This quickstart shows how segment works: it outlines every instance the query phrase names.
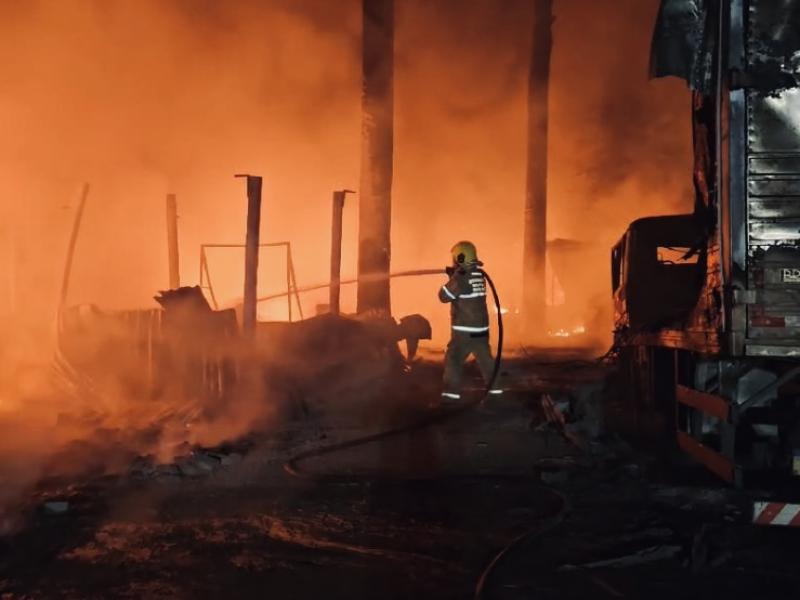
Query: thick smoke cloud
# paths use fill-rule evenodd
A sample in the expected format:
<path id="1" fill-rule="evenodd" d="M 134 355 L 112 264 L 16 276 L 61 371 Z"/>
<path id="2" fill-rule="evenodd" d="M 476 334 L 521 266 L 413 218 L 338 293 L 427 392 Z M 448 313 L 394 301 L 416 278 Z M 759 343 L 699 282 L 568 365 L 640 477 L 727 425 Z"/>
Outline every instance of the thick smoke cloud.
<path id="1" fill-rule="evenodd" d="M 301 285 L 326 279 L 331 190 L 358 182 L 360 116 L 359 9 L 358 1 L 173 1 L 41 2 L 3 4 L 1 48 L 8 60 L 0 84 L 0 181 L 7 236 L 17 248 L 17 293 L 37 319 L 50 305 L 59 281 L 63 249 L 80 184 L 86 179 L 94 185 L 77 255 L 72 302 L 94 302 L 109 308 L 144 306 L 166 279 L 163 197 L 170 190 L 179 196 L 184 281 L 196 284 L 200 242 L 241 242 L 244 219 L 243 189 L 231 174 L 247 170 L 265 175 L 264 237 L 292 241 Z M 518 303 L 524 187 L 525 103 L 531 8 L 527 0 L 470 2 L 405 0 L 397 2 L 397 137 L 394 206 L 394 262 L 396 269 L 443 264 L 448 246 L 459 237 L 474 239 L 501 282 L 507 304 Z M 688 98 L 679 82 L 646 82 L 647 53 L 656 1 L 555 1 L 551 142 L 551 237 L 589 238 L 607 246 L 637 216 L 689 207 Z M 212 256 L 214 282 L 223 301 L 234 302 L 241 294 L 241 259 L 234 251 Z M 445 312 L 418 290 L 436 283 L 417 280 L 395 285 L 397 313 L 422 310 L 441 317 Z M 262 279 L 265 294 L 282 285 L 283 257 L 277 252 L 265 255 Z M 348 206 L 344 271 L 355 269 L 355 203 Z M 264 305 L 264 317 L 281 317 L 284 305 Z M 324 296 L 309 298 L 307 312 Z M 585 216 L 598 216 L 587 230 Z"/>
<path id="2" fill-rule="evenodd" d="M 394 262 L 400 263 L 445 261 L 449 241 L 464 238 L 476 240 L 488 268 L 499 282 L 505 303 L 513 307 L 519 303 L 522 250 L 522 210 L 524 205 L 527 65 L 531 42 L 532 2 L 504 1 L 502 10 L 489 0 L 467 2 L 399 2 L 398 141 Z M 584 251 L 585 261 L 557 273 L 573 310 L 554 309 L 553 328 L 590 324 L 597 344 L 609 344 L 611 331 L 609 250 L 631 220 L 649 214 L 680 212 L 691 209 L 691 182 L 689 97 L 681 81 L 647 81 L 650 39 L 658 2 L 637 0 L 554 0 L 554 38 L 550 98 L 550 203 L 548 225 L 550 239 L 568 238 L 592 245 Z M 425 214 L 426 226 L 419 226 L 419 214 Z M 432 301 L 427 310 L 437 310 Z"/>
<path id="3" fill-rule="evenodd" d="M 48 378 L 58 293 L 67 239 L 82 182 L 92 186 L 77 251 L 69 304 L 93 303 L 107 309 L 154 307 L 151 296 L 167 282 L 164 198 L 169 191 L 178 194 L 183 281 L 198 284 L 198 249 L 201 242 L 243 242 L 245 217 L 244 187 L 232 174 L 246 172 L 264 175 L 264 241 L 291 241 L 300 286 L 327 279 L 331 190 L 357 187 L 360 143 L 360 4 L 358 0 L 34 0 L 0 3 L 0 218 L 0 325 L 5 341 L 0 372 L 0 403 L 8 432 L 27 424 L 33 432 L 22 445 L 7 436 L 4 456 L 43 457 L 56 415 L 68 400 L 53 398 Z M 396 67 L 396 129 L 393 252 L 395 270 L 445 265 L 450 244 L 463 237 L 475 241 L 508 306 L 519 305 L 524 191 L 527 68 L 532 10 L 528 0 L 397 0 Z M 551 97 L 550 186 L 550 236 L 593 243 L 584 267 L 557 274 L 579 308 L 566 319 L 587 321 L 601 343 L 609 340 L 608 248 L 632 219 L 648 214 L 685 211 L 691 207 L 689 97 L 680 81 L 647 82 L 649 38 L 657 8 L 657 0 L 556 0 Z M 393 288 L 396 316 L 420 311 L 432 318 L 437 345 L 447 338 L 447 311 L 436 300 L 437 279 L 398 281 Z M 209 256 L 214 284 L 222 304 L 236 303 L 242 290 L 242 253 L 220 250 Z M 268 294 L 284 287 L 284 256 L 271 250 L 262 256 L 261 293 Z M 356 262 L 355 199 L 346 206 L 343 276 L 354 275 Z M 261 318 L 285 318 L 285 303 L 263 304 Z M 343 294 L 344 310 L 354 309 L 353 289 Z M 306 298 L 307 315 L 325 294 Z M 246 429 L 249 422 L 236 416 L 237 428 Z"/>

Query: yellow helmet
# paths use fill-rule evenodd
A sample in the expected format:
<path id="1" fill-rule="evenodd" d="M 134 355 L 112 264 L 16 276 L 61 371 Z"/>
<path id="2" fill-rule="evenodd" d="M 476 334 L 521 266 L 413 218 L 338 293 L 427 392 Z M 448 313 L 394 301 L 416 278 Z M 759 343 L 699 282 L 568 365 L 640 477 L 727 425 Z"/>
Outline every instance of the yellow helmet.
<path id="1" fill-rule="evenodd" d="M 454 264 L 466 264 L 473 263 L 478 261 L 477 252 L 475 245 L 468 241 L 460 241 L 452 247 L 451 252 Z"/>

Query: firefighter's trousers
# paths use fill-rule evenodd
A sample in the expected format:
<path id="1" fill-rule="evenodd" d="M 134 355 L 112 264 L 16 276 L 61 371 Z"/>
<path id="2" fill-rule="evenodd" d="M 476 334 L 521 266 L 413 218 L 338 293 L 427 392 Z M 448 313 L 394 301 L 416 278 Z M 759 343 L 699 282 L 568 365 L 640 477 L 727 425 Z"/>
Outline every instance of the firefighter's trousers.
<path id="1" fill-rule="evenodd" d="M 488 333 L 474 333 L 462 332 L 453 330 L 445 357 L 445 364 L 442 397 L 446 399 L 456 400 L 460 398 L 461 381 L 463 366 L 470 355 L 474 355 L 485 383 L 488 384 L 494 371 L 494 360 L 491 350 Z M 500 393 L 501 389 L 496 381 L 492 389 L 493 393 Z"/>

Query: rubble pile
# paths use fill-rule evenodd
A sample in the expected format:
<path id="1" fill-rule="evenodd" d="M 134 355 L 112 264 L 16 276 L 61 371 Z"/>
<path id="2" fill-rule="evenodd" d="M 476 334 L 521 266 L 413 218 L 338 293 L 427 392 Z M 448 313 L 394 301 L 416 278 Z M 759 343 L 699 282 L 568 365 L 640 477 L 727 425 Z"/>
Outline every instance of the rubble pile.
<path id="1" fill-rule="evenodd" d="M 138 457 L 130 467 L 129 474 L 132 478 L 141 480 L 152 479 L 163 481 L 175 481 L 187 478 L 203 477 L 224 468 L 240 463 L 244 456 L 238 452 L 225 452 L 196 449 L 185 455 L 178 457 L 172 463 L 162 464 L 157 464 L 151 456 Z"/>

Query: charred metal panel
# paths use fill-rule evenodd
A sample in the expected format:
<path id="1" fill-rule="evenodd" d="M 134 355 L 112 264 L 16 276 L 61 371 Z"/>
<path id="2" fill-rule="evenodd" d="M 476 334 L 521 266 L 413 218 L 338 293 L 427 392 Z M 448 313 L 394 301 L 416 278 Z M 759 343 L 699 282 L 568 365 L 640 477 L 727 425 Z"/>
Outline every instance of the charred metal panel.
<path id="1" fill-rule="evenodd" d="M 756 197 L 785 197 L 789 196 L 796 197 L 800 196 L 800 179 L 796 176 L 783 176 L 779 178 L 772 176 L 768 178 L 757 178 L 753 175 L 748 183 L 748 190 L 751 198 Z"/>
<path id="2" fill-rule="evenodd" d="M 796 243 L 800 238 L 800 220 L 790 220 L 784 217 L 771 221 L 761 221 L 755 218 L 751 220 L 750 235 L 751 246 L 760 245 L 766 246 L 780 244 Z"/>
<path id="3" fill-rule="evenodd" d="M 730 93 L 729 106 L 728 151 L 728 173 L 729 183 L 727 191 L 727 200 L 729 207 L 730 220 L 729 224 L 732 268 L 737 277 L 746 270 L 747 239 L 746 232 L 746 213 L 747 205 L 746 174 L 747 170 L 746 157 L 747 138 L 746 133 L 746 97 L 743 90 L 735 90 Z M 738 280 L 735 284 L 742 285 Z"/>
<path id="4" fill-rule="evenodd" d="M 662 0 L 653 40 L 651 67 L 653 76 L 675 75 L 684 78 L 693 90 L 695 214 L 692 226 L 700 231 L 703 239 L 693 245 L 703 255 L 703 280 L 699 288 L 692 283 L 695 304 L 690 310 L 670 311 L 689 298 L 656 299 L 656 270 L 646 267 L 639 253 L 650 253 L 641 222 L 634 223 L 614 252 L 621 285 L 615 287 L 615 314 L 619 340 L 646 338 L 657 344 L 688 348 L 687 340 L 712 340 L 726 354 L 743 355 L 748 343 L 769 347 L 800 346 L 800 279 L 800 8 L 800 0 Z M 646 302 L 661 303 L 660 309 L 642 309 Z M 714 353 L 710 346 L 700 352 Z"/>
<path id="5" fill-rule="evenodd" d="M 698 93 L 693 93 L 692 129 L 694 152 L 693 180 L 695 191 L 695 212 L 705 221 L 709 235 L 713 232 L 716 221 L 714 215 L 716 211 L 716 177 L 715 173 L 717 160 L 716 145 L 716 137 L 717 123 L 715 105 L 709 98 Z"/>
<path id="6" fill-rule="evenodd" d="M 749 203 L 750 213 L 752 219 L 761 220 L 787 218 L 800 220 L 800 202 L 795 198 L 753 198 Z"/>
<path id="7" fill-rule="evenodd" d="M 757 156 L 750 158 L 749 163 L 750 172 L 764 175 L 787 175 L 800 172 L 800 156 L 795 156 L 791 155 L 783 156 L 778 155 L 765 157 Z"/>
<path id="8" fill-rule="evenodd" d="M 746 306 L 733 301 L 736 291 L 746 289 L 747 251 L 747 184 L 746 180 L 747 166 L 747 120 L 746 91 L 742 89 L 731 89 L 728 73 L 745 71 L 745 50 L 746 0 L 731 0 L 729 8 L 723 15 L 721 29 L 725 29 L 724 23 L 727 18 L 727 66 L 720 69 L 720 74 L 728 84 L 722 94 L 723 100 L 727 94 L 727 124 L 723 140 L 727 142 L 726 147 L 720 149 L 722 163 L 727 167 L 721 172 L 723 190 L 721 204 L 727 207 L 727 222 L 723 223 L 725 230 L 719 235 L 729 235 L 728 254 L 724 259 L 728 276 L 727 287 L 732 293 L 724 294 L 725 331 L 726 353 L 733 355 L 743 354 L 747 327 Z M 725 114 L 719 116 L 719 120 L 725 123 Z M 726 57 L 723 51 L 720 58 Z"/>
<path id="9" fill-rule="evenodd" d="M 749 11 L 748 15 L 749 31 L 747 43 L 748 57 L 748 67 L 763 74 L 772 73 L 774 86 L 772 90 L 778 90 L 783 87 L 790 88 L 797 84 L 796 77 L 798 69 L 800 45 L 800 2 L 796 0 L 749 0 Z M 790 84 L 793 78 L 795 84 Z"/>
<path id="10" fill-rule="evenodd" d="M 797 86 L 800 70 L 800 0 L 748 0 L 745 74 L 741 78 L 746 91 L 747 115 L 746 130 L 747 140 L 746 155 L 748 288 L 756 291 L 755 300 L 747 305 L 748 355 L 793 356 L 789 347 L 800 346 L 800 90 Z"/>
<path id="11" fill-rule="evenodd" d="M 653 331 L 659 328 L 683 322 L 687 315 L 698 304 L 698 298 L 704 282 L 706 269 L 705 248 L 700 245 L 705 236 L 699 220 L 694 214 L 643 218 L 632 223 L 625 237 L 624 245 L 618 245 L 612 253 L 612 260 L 621 260 L 624 268 L 620 269 L 620 282 L 614 294 L 617 317 L 617 328 L 627 327 L 638 331 L 645 330 Z M 682 248 L 685 261 L 666 260 L 659 255 L 660 250 Z"/>
<path id="12" fill-rule="evenodd" d="M 773 357 L 796 358 L 800 357 L 800 346 L 781 346 L 761 344 L 748 344 L 747 353 L 750 356 L 768 356 Z"/>
<path id="13" fill-rule="evenodd" d="M 798 142 L 800 138 L 800 90 L 795 88 L 779 92 L 777 96 L 766 95 L 759 91 L 750 91 L 749 96 L 749 150 L 753 153 L 770 153 L 765 157 L 774 159 L 782 157 L 774 153 L 788 152 L 789 156 L 783 156 L 784 159 L 796 158 L 795 153 L 799 151 Z"/>
<path id="14" fill-rule="evenodd" d="M 714 52 L 716 44 L 716 28 L 713 8 L 717 6 L 717 0 L 662 0 L 653 38 L 651 57 L 651 77 L 677 76 L 685 80 L 693 90 L 707 92 L 713 87 L 714 75 Z"/>

